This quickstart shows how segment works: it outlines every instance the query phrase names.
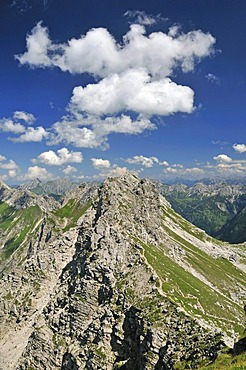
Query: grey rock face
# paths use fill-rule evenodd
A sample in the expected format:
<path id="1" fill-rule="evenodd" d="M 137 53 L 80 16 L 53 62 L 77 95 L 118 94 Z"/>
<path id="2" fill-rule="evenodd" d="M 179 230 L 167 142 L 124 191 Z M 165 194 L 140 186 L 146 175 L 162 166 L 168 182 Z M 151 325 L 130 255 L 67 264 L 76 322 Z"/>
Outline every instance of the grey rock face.
<path id="1" fill-rule="evenodd" d="M 224 305 L 224 312 L 232 310 L 232 316 L 236 311 L 235 326 L 240 322 L 242 313 L 238 308 L 245 291 L 243 271 L 234 271 L 233 264 L 244 270 L 240 260 L 246 257 L 244 252 L 216 243 L 204 233 L 180 217 L 170 208 L 170 204 L 159 194 L 151 181 L 139 179 L 130 174 L 117 178 L 109 178 L 102 186 L 85 184 L 69 191 L 64 198 L 62 215 L 67 215 L 70 205 L 92 204 L 76 224 L 67 229 L 68 222 L 63 229 L 55 223 L 52 228 L 48 220 L 50 214 L 37 226 L 36 233 L 25 250 L 25 255 L 13 269 L 3 273 L 1 288 L 0 319 L 1 324 L 0 341 L 0 358 L 5 370 L 56 369 L 90 369 L 111 370 L 119 368 L 129 370 L 161 370 L 172 369 L 180 362 L 193 369 L 202 362 L 209 363 L 223 345 L 219 320 L 214 324 L 202 316 L 207 306 L 202 304 L 213 296 L 221 298 L 220 302 L 215 301 L 215 306 Z M 234 274 L 239 273 L 239 283 L 226 275 L 226 283 L 236 287 L 230 295 L 220 283 L 224 276 L 221 268 L 228 265 Z M 200 267 L 205 259 L 207 270 L 212 263 L 214 267 L 217 260 L 224 259 L 218 269 L 219 279 L 211 281 Z M 186 286 L 196 284 L 197 297 L 192 295 Z M 212 316 L 221 321 L 220 312 L 212 308 Z M 194 258 L 198 263 L 198 268 L 191 264 Z M 189 300 L 184 308 L 182 298 Z M 191 306 L 190 316 L 186 311 Z M 199 298 L 205 291 L 205 298 Z M 78 203 L 68 203 L 72 199 Z M 172 297 L 182 301 L 177 303 Z"/>
<path id="2" fill-rule="evenodd" d="M 140 237 L 147 243 L 158 244 L 163 237 L 160 218 L 161 203 L 159 195 L 149 181 L 140 181 L 133 176 L 129 175 L 119 179 L 109 179 L 99 191 L 98 199 L 83 217 L 75 247 L 75 253 L 60 275 L 49 301 L 37 319 L 25 350 L 20 359 L 17 369 L 103 369 L 108 370 L 120 368 L 135 370 L 144 369 L 172 369 L 174 364 L 180 361 L 187 361 L 194 365 L 202 359 L 211 359 L 221 346 L 220 337 L 205 329 L 178 309 L 165 295 L 160 287 L 158 277 L 147 263 L 135 239 Z"/>

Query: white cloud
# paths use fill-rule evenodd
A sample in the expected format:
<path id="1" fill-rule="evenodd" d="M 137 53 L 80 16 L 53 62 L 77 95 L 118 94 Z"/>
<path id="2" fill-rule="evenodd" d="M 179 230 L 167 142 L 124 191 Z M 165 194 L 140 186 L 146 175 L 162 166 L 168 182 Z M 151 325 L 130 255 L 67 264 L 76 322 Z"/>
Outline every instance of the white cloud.
<path id="1" fill-rule="evenodd" d="M 104 120 L 98 120 L 98 122 L 94 124 L 95 131 L 97 132 L 98 136 L 102 135 L 107 135 L 111 133 L 116 133 L 135 134 L 139 134 L 146 130 L 152 130 L 157 127 L 148 119 L 140 116 L 134 121 L 130 116 L 122 115 L 118 117 L 108 117 Z"/>
<path id="2" fill-rule="evenodd" d="M 153 167 L 154 163 L 160 164 L 159 163 L 159 161 L 157 157 L 146 157 L 142 155 L 137 156 L 139 155 L 129 158 L 125 160 L 127 163 L 132 164 L 139 164 L 145 166 L 147 168 Z"/>
<path id="3" fill-rule="evenodd" d="M 14 112 L 13 118 L 17 120 L 23 120 L 25 123 L 30 124 L 34 124 L 32 123 L 36 120 L 33 114 L 22 111 L 18 111 Z"/>
<path id="4" fill-rule="evenodd" d="M 49 134 L 42 126 L 39 126 L 35 128 L 31 127 L 26 128 L 25 132 L 17 138 L 10 138 L 11 141 L 16 142 L 41 142 L 43 139 L 48 138 Z"/>
<path id="5" fill-rule="evenodd" d="M 194 93 L 192 89 L 186 86 L 177 85 L 168 78 L 162 79 L 158 81 L 151 81 L 151 77 L 143 70 L 130 69 L 120 75 L 115 74 L 105 78 L 96 84 L 89 84 L 85 87 L 80 86 L 74 88 L 70 106 L 71 111 L 75 111 L 84 112 L 97 115 L 114 114 L 123 111 L 133 111 L 139 114 L 144 114 L 149 116 L 156 115 L 169 115 L 178 112 L 192 113 L 193 107 Z"/>
<path id="6" fill-rule="evenodd" d="M 242 153 L 246 152 L 246 145 L 244 144 L 234 144 L 233 147 L 234 150 L 240 153 Z"/>
<path id="7" fill-rule="evenodd" d="M 129 68 L 144 68 L 150 75 L 169 76 L 175 67 L 180 66 L 184 72 L 193 70 L 195 61 L 212 54 L 215 41 L 213 36 L 209 33 L 205 34 L 200 30 L 190 32 L 186 34 L 180 33 L 174 35 L 166 34 L 163 32 L 154 32 L 146 36 L 146 31 L 144 26 L 137 24 L 132 24 L 128 33 L 123 36 L 123 41 L 120 46 L 106 28 L 94 28 L 88 31 L 86 35 L 82 35 L 78 40 L 74 38 L 70 40 L 65 44 L 53 44 L 49 37 L 48 29 L 39 22 L 27 37 L 27 52 L 16 57 L 21 64 L 28 64 L 33 67 L 39 67 L 56 66 L 63 70 L 72 73 L 88 73 L 102 77 L 108 76 L 113 73 L 120 73 Z"/>
<path id="8" fill-rule="evenodd" d="M 25 132 L 25 126 L 17 122 L 18 123 L 14 123 L 13 120 L 9 119 L 1 119 L 0 122 L 0 130 L 2 130 L 4 132 L 10 132 L 16 134 L 22 133 Z"/>
<path id="9" fill-rule="evenodd" d="M 0 169 L 5 170 L 7 170 L 7 173 L 6 173 L 0 177 L 4 180 L 6 180 L 9 178 L 13 178 L 17 176 L 20 170 L 19 166 L 15 163 L 15 161 L 11 159 L 9 160 L 7 160 L 5 156 L 0 155 Z"/>
<path id="10" fill-rule="evenodd" d="M 241 174 L 246 170 L 245 165 L 244 167 L 242 163 L 219 163 L 217 167 L 217 168 L 219 171 L 224 173 L 224 171 L 227 175 L 230 174 Z"/>
<path id="11" fill-rule="evenodd" d="M 35 120 L 35 118 L 33 114 L 22 111 L 15 111 L 12 118 L 4 118 L 0 119 L 0 130 L 4 132 L 7 132 L 15 134 L 26 134 L 30 128 L 26 128 L 25 124 L 26 125 L 32 125 Z M 18 137 L 13 139 L 9 139 L 15 141 L 19 141 Z M 35 129 L 30 129 L 33 130 Z"/>
<path id="12" fill-rule="evenodd" d="M 86 122 L 79 120 L 74 119 L 74 121 L 65 119 L 60 122 L 57 122 L 52 126 L 54 133 L 50 138 L 49 145 L 57 144 L 63 142 L 67 144 L 71 144 L 77 147 L 94 148 L 99 146 L 103 144 L 106 138 L 98 136 L 93 130 L 86 127 L 79 127 L 84 124 L 85 126 Z"/>
<path id="13" fill-rule="evenodd" d="M 110 168 L 111 165 L 109 160 L 102 159 L 98 158 L 91 158 L 92 163 L 94 168 L 97 169 L 106 169 Z"/>
<path id="14" fill-rule="evenodd" d="M 111 169 L 110 169 L 107 171 L 103 173 L 101 173 L 100 172 L 99 177 L 105 178 L 106 177 L 117 177 L 122 175 L 130 171 L 128 169 L 127 167 L 116 167 Z"/>
<path id="15" fill-rule="evenodd" d="M 1 160 L 0 167 L 2 169 L 11 170 L 15 170 L 19 169 L 19 167 L 15 162 L 15 161 L 11 159 L 8 161 L 3 163 Z"/>
<path id="16" fill-rule="evenodd" d="M 224 154 L 219 154 L 221 155 L 215 156 L 214 155 L 213 159 L 219 162 L 221 162 L 228 163 L 232 161 L 232 160 L 233 159 L 228 156 Z"/>
<path id="17" fill-rule="evenodd" d="M 48 29 L 42 26 L 42 22 L 40 22 L 32 29 L 31 33 L 26 38 L 27 52 L 22 55 L 16 56 L 20 63 L 21 64 L 28 64 L 32 67 L 44 67 L 51 66 L 52 63 L 48 54 L 53 48 L 48 34 Z"/>
<path id="18" fill-rule="evenodd" d="M 37 166 L 32 166 L 34 167 L 29 167 L 27 172 L 24 176 L 25 179 L 34 179 L 38 178 L 40 179 L 47 180 L 53 178 L 53 175 L 50 173 L 44 168 Z"/>
<path id="19" fill-rule="evenodd" d="M 8 172 L 8 177 L 13 178 L 17 177 L 18 173 L 18 171 L 14 169 L 10 169 Z"/>
<path id="20" fill-rule="evenodd" d="M 69 175 L 73 173 L 77 172 L 77 170 L 74 166 L 68 165 L 65 169 L 64 168 L 62 172 L 66 175 Z"/>
<path id="21" fill-rule="evenodd" d="M 171 167 L 167 167 L 164 171 L 165 172 L 172 173 L 176 173 L 179 171 L 176 169 Z"/>
<path id="22" fill-rule="evenodd" d="M 75 152 L 71 151 L 71 152 L 66 148 L 65 147 L 56 151 L 58 152 L 56 153 L 51 150 L 42 153 L 36 158 L 38 159 L 32 159 L 33 163 L 40 163 L 48 165 L 62 165 L 68 163 L 82 163 L 83 159 L 83 156 L 81 152 Z"/>
<path id="23" fill-rule="evenodd" d="M 19 142 L 31 141 L 40 141 L 44 138 L 49 139 L 49 144 L 57 144 L 62 142 L 80 147 L 96 148 L 100 146 L 105 149 L 108 145 L 108 134 L 115 133 L 139 134 L 146 130 L 151 130 L 157 127 L 150 120 L 153 115 L 170 115 L 177 112 L 192 113 L 194 109 L 194 92 L 190 87 L 181 85 L 171 80 L 172 73 L 179 68 L 184 72 L 193 71 L 197 62 L 213 53 L 215 38 L 209 33 L 204 33 L 200 30 L 182 33 L 180 28 L 176 26 L 170 28 L 168 33 L 158 32 L 147 34 L 144 25 L 154 23 L 154 18 L 139 11 L 125 14 L 136 17 L 139 24 L 132 24 L 120 43 L 104 28 L 93 28 L 77 39 L 73 38 L 62 44 L 54 43 L 51 39 L 47 28 L 40 21 L 26 38 L 26 52 L 16 57 L 21 65 L 27 64 L 33 68 L 57 67 L 64 71 L 72 73 L 88 73 L 96 77 L 95 82 L 84 87 L 80 86 L 75 87 L 68 107 L 69 115 L 53 125 L 53 133 L 42 132 L 40 127 L 32 131 L 26 131 L 19 138 L 11 140 Z M 129 112 L 135 112 L 137 119 L 131 118 Z"/>
<path id="24" fill-rule="evenodd" d="M 61 142 L 64 142 L 68 144 L 72 144 L 77 147 L 95 148 L 100 146 L 104 149 L 108 147 L 107 142 L 107 136 L 112 133 L 139 134 L 146 130 L 151 130 L 155 129 L 155 125 L 148 119 L 139 117 L 135 120 L 132 120 L 130 116 L 122 115 L 118 117 L 106 117 L 105 119 L 95 116 L 90 116 L 84 117 L 81 115 L 77 115 L 74 117 L 66 117 L 60 122 L 56 122 L 53 126 L 54 133 L 50 138 L 50 144 L 57 144 Z M 90 128 L 82 126 L 92 126 Z"/>
<path id="25" fill-rule="evenodd" d="M 184 172 L 192 174 L 203 174 L 204 172 L 205 171 L 201 168 L 195 167 L 191 168 L 186 168 L 184 171 Z"/>

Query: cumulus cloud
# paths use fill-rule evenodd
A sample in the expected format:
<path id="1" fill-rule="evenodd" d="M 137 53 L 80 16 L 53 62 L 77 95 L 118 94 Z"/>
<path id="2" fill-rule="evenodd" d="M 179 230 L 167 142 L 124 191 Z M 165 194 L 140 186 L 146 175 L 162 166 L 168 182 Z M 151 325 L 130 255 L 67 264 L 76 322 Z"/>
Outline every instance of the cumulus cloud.
<path id="1" fill-rule="evenodd" d="M 164 172 L 173 173 L 177 173 L 178 171 L 178 170 L 172 167 L 167 167 L 164 171 Z"/>
<path id="2" fill-rule="evenodd" d="M 159 165 L 159 161 L 157 157 L 146 157 L 142 155 L 138 155 L 131 158 L 126 159 L 126 162 L 130 164 L 139 164 L 144 166 L 148 168 L 153 167 L 154 163 L 158 163 Z"/>
<path id="3" fill-rule="evenodd" d="M 7 159 L 4 157 L 2 158 L 5 158 L 1 160 L 0 164 L 0 168 L 2 169 L 11 170 L 15 170 L 19 169 L 19 167 L 15 162 L 15 161 L 11 159 L 8 161 L 6 162 L 5 160 Z"/>
<path id="4" fill-rule="evenodd" d="M 91 158 L 92 163 L 94 168 L 97 169 L 106 169 L 110 168 L 111 164 L 109 160 L 102 159 L 98 158 Z"/>
<path id="5" fill-rule="evenodd" d="M 10 169 L 8 172 L 8 177 L 10 178 L 14 178 L 18 175 L 18 171 L 15 169 Z"/>
<path id="6" fill-rule="evenodd" d="M 193 174 L 203 174 L 204 172 L 205 171 L 201 168 L 197 167 L 193 167 L 191 168 L 187 168 L 184 170 L 186 173 Z"/>
<path id="7" fill-rule="evenodd" d="M 27 172 L 24 176 L 25 179 L 29 179 L 30 180 L 38 178 L 43 180 L 47 180 L 53 178 L 53 175 L 50 173 L 44 168 L 37 166 L 31 166 L 33 167 L 29 167 Z"/>
<path id="8" fill-rule="evenodd" d="M 51 145 L 57 144 L 62 142 L 67 144 L 71 144 L 77 147 L 94 148 L 102 145 L 105 141 L 104 135 L 103 137 L 94 132 L 93 130 L 86 127 L 80 127 L 85 125 L 86 122 L 79 120 L 74 119 L 74 121 L 66 118 L 61 121 L 55 123 L 52 128 L 54 133 L 50 137 L 48 144 Z"/>
<path id="9" fill-rule="evenodd" d="M 16 134 L 24 133 L 25 131 L 25 126 L 17 122 L 18 123 L 13 122 L 13 120 L 11 119 L 1 119 L 0 122 L 0 130 L 2 130 L 4 132 L 8 132 Z"/>
<path id="10" fill-rule="evenodd" d="M 125 159 L 125 162 L 130 164 L 134 164 L 141 165 L 147 168 L 150 168 L 154 166 L 154 164 L 156 164 L 162 166 L 169 166 L 169 163 L 166 161 L 162 161 L 156 157 L 154 156 L 148 157 L 141 155 L 137 155 L 130 158 Z"/>
<path id="11" fill-rule="evenodd" d="M 191 167 L 185 168 L 183 165 L 179 164 L 173 164 L 165 169 L 164 172 L 165 173 L 171 176 L 173 175 L 183 178 L 196 179 L 202 176 L 205 172 L 204 168 L 196 167 Z"/>
<path id="12" fill-rule="evenodd" d="M 123 37 L 123 42 L 119 45 L 112 35 L 104 28 L 94 28 L 90 30 L 84 35 L 77 39 L 73 38 L 64 44 L 54 44 L 49 37 L 48 29 L 39 22 L 27 37 L 26 42 L 27 50 L 24 54 L 16 56 L 21 64 L 28 64 L 33 67 L 42 67 L 55 66 L 64 71 L 68 71 L 71 73 L 89 73 L 100 77 L 104 77 L 114 73 L 120 73 L 130 68 L 144 68 L 147 72 L 153 76 L 159 75 L 164 76 L 169 76 L 175 67 L 180 66 L 184 72 L 193 70 L 195 62 L 200 59 L 209 55 L 213 52 L 213 46 L 215 42 L 215 38 L 209 33 L 205 34 L 201 30 L 191 31 L 186 34 L 178 32 L 174 35 L 167 34 L 163 32 L 156 32 L 146 35 L 146 30 L 143 25 L 135 24 L 131 25 L 129 30 Z"/>
<path id="13" fill-rule="evenodd" d="M 48 135 L 45 131 L 38 141 L 48 137 L 50 144 L 70 143 L 78 147 L 85 147 L 94 148 L 100 146 L 105 149 L 108 145 L 108 134 L 115 133 L 139 134 L 146 130 L 151 130 L 157 127 L 151 122 L 151 117 L 156 115 L 167 116 L 178 112 L 192 113 L 194 109 L 194 92 L 190 87 L 181 85 L 171 80 L 172 73 L 178 68 L 185 73 L 194 70 L 195 64 L 203 58 L 213 54 L 215 39 L 210 33 L 204 33 L 200 30 L 183 33 L 179 27 L 175 26 L 170 28 L 168 33 L 160 32 L 147 33 L 145 26 L 153 23 L 155 18 L 139 11 L 125 13 L 127 16 L 136 17 L 138 24 L 132 24 L 128 32 L 122 37 L 122 41 L 118 42 L 105 28 L 93 28 L 79 38 L 73 38 L 64 43 L 56 43 L 51 40 L 48 29 L 40 21 L 26 37 L 26 52 L 15 57 L 21 65 L 28 65 L 33 68 L 47 68 L 56 67 L 65 72 L 82 74 L 87 73 L 95 77 L 95 82 L 87 85 L 75 87 L 68 107 L 69 114 L 53 125 L 53 133 Z M 34 132 L 28 131 L 14 141 L 27 141 Z"/>
<path id="14" fill-rule="evenodd" d="M 76 173 L 77 171 L 77 170 L 74 166 L 68 165 L 64 170 L 63 168 L 63 173 L 68 176 L 69 175 L 73 173 Z"/>
<path id="15" fill-rule="evenodd" d="M 7 132 L 17 135 L 22 134 L 19 138 L 10 138 L 8 139 L 15 142 L 30 141 L 41 141 L 37 138 L 43 133 L 43 137 L 47 136 L 46 134 L 44 135 L 45 130 L 41 126 L 35 129 L 31 127 L 27 127 L 26 125 L 32 125 L 36 119 L 33 114 L 23 111 L 15 111 L 12 118 L 4 118 L 0 119 L 0 131 Z"/>
<path id="16" fill-rule="evenodd" d="M 128 169 L 127 167 L 119 167 L 117 166 L 113 168 L 99 174 L 99 177 L 103 178 L 110 177 L 117 177 L 122 175 L 130 171 Z"/>
<path id="17" fill-rule="evenodd" d="M 156 115 L 169 115 L 178 112 L 192 113 L 193 107 L 194 93 L 192 89 L 186 86 L 178 85 L 170 80 L 170 78 L 161 79 L 157 81 L 152 81 L 150 76 L 143 70 L 130 69 L 120 75 L 114 74 L 102 80 L 96 84 L 89 84 L 85 87 L 80 86 L 74 88 L 70 105 L 71 111 L 79 111 L 97 115 L 114 114 L 121 111 L 133 111 L 139 114 L 144 114 L 149 116 Z"/>
<path id="18" fill-rule="evenodd" d="M 16 142 L 40 142 L 45 139 L 48 138 L 49 134 L 42 126 L 39 126 L 35 128 L 31 127 L 27 127 L 24 131 L 25 131 L 23 134 L 16 138 L 10 138 L 11 141 Z"/>
<path id="19" fill-rule="evenodd" d="M 36 119 L 33 114 L 25 112 L 26 111 L 18 111 L 14 112 L 14 116 L 13 114 L 14 119 L 18 120 L 22 120 L 26 123 L 29 124 L 33 124 L 33 123 Z"/>
<path id="20" fill-rule="evenodd" d="M 27 52 L 22 55 L 15 57 L 19 60 L 20 64 L 28 64 L 32 67 L 44 67 L 51 66 L 52 63 L 48 54 L 53 48 L 52 44 L 49 38 L 48 29 L 42 26 L 42 22 L 39 22 L 32 30 L 30 34 L 27 35 L 26 40 Z"/>
<path id="21" fill-rule="evenodd" d="M 77 147 L 95 148 L 100 146 L 105 149 L 108 147 L 107 140 L 108 135 L 112 133 L 139 134 L 146 130 L 152 130 L 156 128 L 154 124 L 149 119 L 138 117 L 135 121 L 129 116 L 121 114 L 123 115 L 116 117 L 107 117 L 103 119 L 97 116 L 89 116 L 85 117 L 82 115 L 76 115 L 76 117 L 65 117 L 62 121 L 54 123 L 53 129 L 54 134 L 50 136 L 49 144 L 57 144 L 61 142 L 64 142 L 68 144 L 72 144 Z M 92 126 L 89 128 L 84 126 Z"/>
<path id="22" fill-rule="evenodd" d="M 233 147 L 234 150 L 240 153 L 242 153 L 246 152 L 246 145 L 244 144 L 234 144 Z"/>
<path id="23" fill-rule="evenodd" d="M 246 170 L 245 166 L 241 163 L 219 163 L 217 167 L 217 170 L 218 168 L 219 172 L 226 173 L 226 175 L 231 174 L 242 174 Z"/>
<path id="24" fill-rule="evenodd" d="M 3 180 L 7 180 L 9 178 L 13 178 L 17 176 L 20 170 L 19 166 L 17 165 L 15 161 L 11 159 L 9 161 L 5 156 L 1 155 L 0 156 L 0 168 L 1 170 L 5 170 L 8 172 L 3 175 L 1 175 L 1 177 Z"/>
<path id="25" fill-rule="evenodd" d="M 219 162 L 221 162 L 228 163 L 232 161 L 232 158 L 231 158 L 225 154 L 221 154 L 217 156 L 212 157 L 214 158 L 213 159 Z"/>
<path id="26" fill-rule="evenodd" d="M 57 165 L 59 166 L 68 163 L 82 163 L 83 159 L 83 156 L 81 152 L 75 152 L 71 151 L 71 153 L 67 148 L 63 147 L 65 148 L 59 149 L 55 154 L 55 152 L 51 150 L 41 153 L 37 158 L 32 160 L 33 163 L 41 163 L 47 165 Z"/>

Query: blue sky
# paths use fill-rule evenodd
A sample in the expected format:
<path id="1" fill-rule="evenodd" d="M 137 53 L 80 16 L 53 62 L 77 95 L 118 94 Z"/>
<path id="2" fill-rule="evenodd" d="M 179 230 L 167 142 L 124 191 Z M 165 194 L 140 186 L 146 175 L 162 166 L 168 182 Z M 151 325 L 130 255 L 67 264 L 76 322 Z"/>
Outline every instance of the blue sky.
<path id="1" fill-rule="evenodd" d="M 0 5 L 1 52 L 0 65 L 0 178 L 10 184 L 22 183 L 38 177 L 43 181 L 63 176 L 75 181 L 101 179 L 109 175 L 118 175 L 129 169 L 140 175 L 164 180 L 178 177 L 190 179 L 209 177 L 242 177 L 246 175 L 246 88 L 246 0 L 164 0 L 160 1 L 56 0 L 4 0 Z"/>

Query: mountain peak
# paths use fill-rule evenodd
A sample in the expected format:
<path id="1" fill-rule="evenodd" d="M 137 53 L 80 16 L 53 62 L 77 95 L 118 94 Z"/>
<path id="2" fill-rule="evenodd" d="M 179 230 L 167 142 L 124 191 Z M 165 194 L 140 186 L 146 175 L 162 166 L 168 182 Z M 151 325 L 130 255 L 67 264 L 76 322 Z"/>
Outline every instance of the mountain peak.
<path id="1" fill-rule="evenodd" d="M 34 368 L 85 368 L 111 370 L 124 366 L 125 370 L 142 369 L 171 369 L 178 363 L 195 368 L 204 360 L 210 362 L 226 341 L 232 344 L 236 332 L 244 329 L 242 322 L 244 315 L 241 299 L 246 290 L 243 270 L 239 269 L 245 256 L 241 250 L 218 243 L 174 212 L 150 180 L 140 179 L 129 172 L 119 177 L 109 178 L 101 185 L 86 184 L 66 193 L 63 204 L 58 209 L 45 209 L 45 215 L 39 210 L 35 225 L 31 223 L 30 234 L 7 261 L 8 269 L 2 269 L 3 278 L 0 290 L 0 307 L 5 318 L 0 339 L 0 357 L 6 369 L 8 361 L 17 360 L 15 369 Z M 28 208 L 23 217 L 18 213 L 19 220 L 30 220 Z M 6 348 L 11 348 L 10 354 L 6 354 Z M 36 215 L 37 209 L 31 209 Z"/>
<path id="2" fill-rule="evenodd" d="M 10 189 L 10 187 L 0 179 L 0 189 Z"/>

